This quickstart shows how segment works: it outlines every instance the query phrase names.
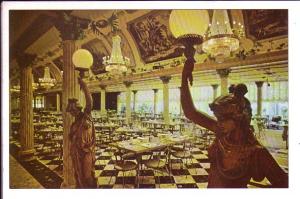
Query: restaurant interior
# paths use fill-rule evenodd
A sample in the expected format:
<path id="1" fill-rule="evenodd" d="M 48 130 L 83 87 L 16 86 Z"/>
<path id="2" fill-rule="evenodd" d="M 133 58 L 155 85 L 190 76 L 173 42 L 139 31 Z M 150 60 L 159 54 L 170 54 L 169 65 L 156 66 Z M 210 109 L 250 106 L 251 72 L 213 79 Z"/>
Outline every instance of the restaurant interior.
<path id="1" fill-rule="evenodd" d="M 261 9 L 257 10 L 236 9 L 230 10 L 132 10 L 93 10 L 9 10 L 9 184 L 10 188 L 32 188 L 45 189 L 76 188 L 77 179 L 74 175 L 70 134 L 74 118 L 67 110 L 69 99 L 75 98 L 84 111 L 88 105 L 86 97 L 78 78 L 84 81 L 92 97 L 91 112 L 91 119 L 95 134 L 94 153 L 94 174 L 97 189 L 154 189 L 207 188 L 211 163 L 207 151 L 217 137 L 215 133 L 187 118 L 181 104 L 182 100 L 181 92 L 182 70 L 188 59 L 185 50 L 187 46 L 184 40 L 195 41 L 193 80 L 190 90 L 195 108 L 214 118 L 214 114 L 209 104 L 219 97 L 230 93 L 230 86 L 242 83 L 246 85 L 248 90 L 245 96 L 251 104 L 252 114 L 251 123 L 254 135 L 260 144 L 266 148 L 283 171 L 288 174 L 288 128 L 289 124 L 288 81 L 288 10 Z M 251 179 L 247 185 L 248 188 L 270 188 L 272 183 L 265 177 L 259 181 Z"/>

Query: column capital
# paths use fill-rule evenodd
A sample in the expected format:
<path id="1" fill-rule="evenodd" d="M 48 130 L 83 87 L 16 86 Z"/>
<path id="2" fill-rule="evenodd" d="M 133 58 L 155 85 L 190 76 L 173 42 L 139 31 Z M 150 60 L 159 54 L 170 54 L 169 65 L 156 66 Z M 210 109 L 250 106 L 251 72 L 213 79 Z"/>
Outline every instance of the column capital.
<path id="1" fill-rule="evenodd" d="M 99 87 L 103 90 L 105 90 L 107 86 L 102 84 L 100 84 Z"/>
<path id="2" fill-rule="evenodd" d="M 227 68 L 223 69 L 218 69 L 216 70 L 219 76 L 222 78 L 228 77 L 228 76 L 231 71 L 231 69 L 230 68 Z"/>
<path id="3" fill-rule="evenodd" d="M 170 83 L 169 82 L 171 78 L 171 76 L 161 76 L 160 78 L 164 84 Z"/>
<path id="4" fill-rule="evenodd" d="M 213 89 L 217 89 L 219 86 L 219 84 L 213 84 L 211 85 Z"/>
<path id="5" fill-rule="evenodd" d="M 63 41 L 68 40 L 76 40 L 83 39 L 84 37 L 84 32 L 83 30 L 88 28 L 88 24 L 90 23 L 90 20 L 77 17 L 73 16 L 70 12 L 64 11 L 58 11 L 57 13 L 57 17 L 55 20 L 55 26 L 59 32 L 61 37 Z"/>
<path id="6" fill-rule="evenodd" d="M 131 91 L 135 94 L 137 93 L 137 90 L 135 90 Z"/>
<path id="7" fill-rule="evenodd" d="M 123 84 L 127 87 L 125 88 L 129 88 L 132 84 L 134 82 L 130 81 L 124 81 Z"/>
<path id="8" fill-rule="evenodd" d="M 262 87 L 264 82 L 265 81 L 255 81 L 256 86 L 258 87 Z"/>
<path id="9" fill-rule="evenodd" d="M 151 89 L 155 92 L 153 93 L 157 93 L 158 91 L 158 89 Z"/>
<path id="10" fill-rule="evenodd" d="M 18 54 L 17 57 L 16 62 L 17 60 L 18 65 L 21 67 L 27 67 L 31 65 L 36 58 L 37 57 L 36 54 L 21 53 L 23 54 Z"/>

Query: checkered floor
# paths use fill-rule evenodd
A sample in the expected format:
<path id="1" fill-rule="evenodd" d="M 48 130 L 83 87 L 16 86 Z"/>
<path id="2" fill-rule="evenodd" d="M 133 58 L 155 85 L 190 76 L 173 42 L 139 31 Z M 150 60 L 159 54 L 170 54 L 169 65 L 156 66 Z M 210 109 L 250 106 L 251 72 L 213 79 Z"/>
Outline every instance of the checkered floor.
<path id="1" fill-rule="evenodd" d="M 192 155 L 192 158 L 187 165 L 183 164 L 181 160 L 171 156 L 172 167 L 170 176 L 168 171 L 158 172 L 143 166 L 138 180 L 139 182 L 139 188 L 207 188 L 208 174 L 210 166 L 207 154 L 207 150 L 201 150 L 201 147 L 196 144 L 191 151 Z M 112 149 L 104 145 L 96 148 L 96 153 L 95 174 L 98 181 L 98 188 L 110 189 L 117 188 L 124 189 L 136 188 L 136 171 L 131 171 L 125 172 L 123 178 L 123 172 L 117 171 L 114 167 L 115 162 Z M 61 159 L 59 159 L 57 155 L 51 155 L 39 155 L 39 161 L 61 177 L 63 168 Z M 262 188 L 270 186 L 269 180 L 265 179 L 261 182 L 251 181 L 248 186 L 250 188 Z M 150 158 L 143 155 L 143 160 Z M 15 141 L 10 141 L 16 144 L 19 144 Z M 287 170 L 287 168 L 283 165 L 283 169 Z M 123 179 L 125 183 L 123 187 Z"/>

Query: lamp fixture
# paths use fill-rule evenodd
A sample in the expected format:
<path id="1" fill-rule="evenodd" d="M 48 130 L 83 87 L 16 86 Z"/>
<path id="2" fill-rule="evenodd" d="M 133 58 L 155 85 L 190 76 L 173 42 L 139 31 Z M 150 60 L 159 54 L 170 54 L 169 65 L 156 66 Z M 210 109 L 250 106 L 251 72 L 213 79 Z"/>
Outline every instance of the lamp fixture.
<path id="1" fill-rule="evenodd" d="M 170 15 L 169 22 L 170 30 L 179 43 L 183 44 L 186 48 L 187 45 L 192 45 L 201 44 L 203 39 L 203 36 L 206 32 L 208 27 L 209 21 L 209 16 L 207 10 L 172 10 L 171 14 Z"/>
<path id="2" fill-rule="evenodd" d="M 93 56 L 88 50 L 84 49 L 79 49 L 75 51 L 72 56 L 72 61 L 75 67 L 75 69 L 79 71 L 79 75 L 82 79 L 84 77 L 84 73 L 85 71 L 89 71 L 90 68 L 93 64 Z"/>
<path id="3" fill-rule="evenodd" d="M 43 78 L 39 78 L 38 80 L 39 84 L 42 88 L 44 88 L 48 89 L 54 86 L 56 82 L 56 80 L 50 77 L 50 72 L 49 67 L 46 66 L 44 69 L 44 76 Z"/>
<path id="4" fill-rule="evenodd" d="M 230 57 L 231 53 L 239 49 L 239 38 L 243 37 L 244 35 L 243 25 L 240 23 L 236 24 L 233 20 L 233 25 L 238 28 L 234 29 L 231 28 L 228 15 L 227 10 L 214 10 L 213 15 L 212 22 L 209 26 L 207 33 L 204 37 L 204 41 L 202 45 L 203 51 L 207 53 L 214 58 L 217 63 L 223 63 L 226 58 Z"/>
<path id="5" fill-rule="evenodd" d="M 178 42 L 184 45 L 184 56 L 187 58 L 184 64 L 186 66 L 192 71 L 193 71 L 195 61 L 194 56 L 196 51 L 193 45 L 201 44 L 203 40 L 203 37 L 207 30 L 209 23 L 209 16 L 207 10 L 172 10 L 169 20 L 170 29 L 172 33 Z M 188 78 L 192 86 L 193 80 L 192 75 L 188 77 Z"/>
<path id="6" fill-rule="evenodd" d="M 113 41 L 111 56 L 107 56 L 103 57 L 103 63 L 105 66 L 105 70 L 111 74 L 114 75 L 119 75 L 127 71 L 127 65 L 128 67 L 130 63 L 130 59 L 122 55 L 121 46 L 121 38 L 119 35 L 115 34 L 112 38 L 112 43 Z"/>

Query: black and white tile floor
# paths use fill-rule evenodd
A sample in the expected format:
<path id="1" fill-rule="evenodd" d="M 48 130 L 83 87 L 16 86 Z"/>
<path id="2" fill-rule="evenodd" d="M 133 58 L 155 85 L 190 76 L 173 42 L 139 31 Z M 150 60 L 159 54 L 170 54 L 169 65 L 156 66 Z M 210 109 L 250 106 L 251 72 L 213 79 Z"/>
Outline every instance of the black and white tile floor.
<path id="1" fill-rule="evenodd" d="M 192 157 L 191 161 L 189 161 L 187 166 L 182 168 L 182 160 L 176 158 L 171 156 L 172 165 L 171 176 L 166 172 L 156 172 L 145 167 L 144 166 L 140 172 L 139 181 L 139 188 L 207 188 L 208 174 L 210 166 L 207 154 L 207 150 L 200 150 L 201 147 L 196 144 L 191 151 Z M 127 188 L 125 189 L 137 188 L 135 183 L 136 177 L 136 171 L 129 171 L 124 174 L 125 185 L 123 188 L 123 173 L 114 169 L 114 157 L 110 148 L 106 146 L 101 146 L 96 149 L 95 175 L 97 178 L 98 184 L 98 188 L 109 189 L 117 188 L 118 189 Z M 39 155 L 39 161 L 62 178 L 62 169 L 63 171 L 62 161 L 57 156 L 49 155 Z M 266 178 L 261 182 L 252 181 L 248 186 L 250 188 L 259 188 L 268 187 L 270 184 Z M 274 153 L 276 159 L 278 154 L 285 157 L 287 160 L 287 154 Z M 284 165 L 281 166 L 287 171 L 287 167 Z M 10 142 L 18 144 L 15 140 Z M 149 157 L 142 157 L 145 159 Z"/>

